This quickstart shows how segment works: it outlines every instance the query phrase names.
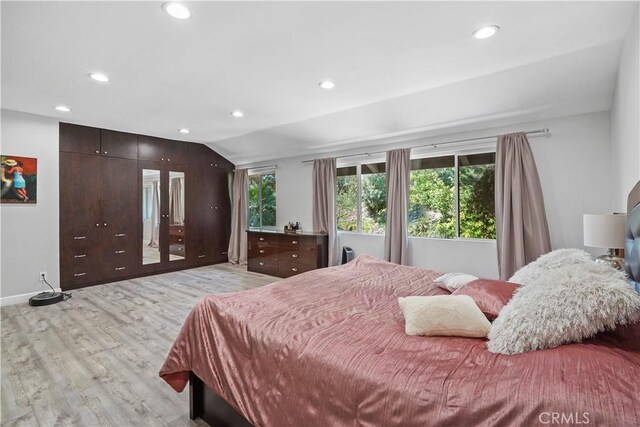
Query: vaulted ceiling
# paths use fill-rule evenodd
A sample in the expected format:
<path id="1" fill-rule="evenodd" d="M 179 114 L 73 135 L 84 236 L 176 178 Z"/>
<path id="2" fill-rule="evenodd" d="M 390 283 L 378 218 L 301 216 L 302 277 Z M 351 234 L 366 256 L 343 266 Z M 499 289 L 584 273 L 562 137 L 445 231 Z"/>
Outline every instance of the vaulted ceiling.
<path id="1" fill-rule="evenodd" d="M 506 119 L 521 120 L 610 109 L 621 45 L 639 5 L 635 2 L 185 2 L 193 16 L 179 21 L 164 13 L 161 2 L 1 2 L 2 35 L 2 108 L 55 117 L 66 121 L 164 137 L 206 143 L 238 164 L 262 160 L 353 148 L 407 132 L 451 132 L 462 127 L 483 126 Z M 495 37 L 479 41 L 470 36 L 474 30 L 490 23 L 502 27 Z M 105 72 L 112 81 L 102 85 L 87 77 L 93 71 Z M 323 90 L 317 84 L 327 78 L 337 83 L 335 89 Z M 53 109 L 58 104 L 68 105 L 72 111 L 64 114 Z M 246 116 L 234 119 L 229 113 L 239 108 Z M 188 135 L 177 133 L 180 128 L 191 129 Z"/>

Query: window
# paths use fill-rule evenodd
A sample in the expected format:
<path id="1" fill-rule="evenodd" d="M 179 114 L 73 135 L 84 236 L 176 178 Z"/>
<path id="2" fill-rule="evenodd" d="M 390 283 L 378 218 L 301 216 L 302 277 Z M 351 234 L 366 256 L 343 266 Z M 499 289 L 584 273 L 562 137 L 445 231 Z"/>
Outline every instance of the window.
<path id="1" fill-rule="evenodd" d="M 458 156 L 459 184 L 459 236 L 466 238 L 479 238 L 492 239 L 496 238 L 494 189 L 495 185 L 495 153 L 482 153 L 484 154 L 464 155 Z"/>
<path id="2" fill-rule="evenodd" d="M 474 238 L 495 239 L 494 179 L 495 153 L 453 155 L 416 159 L 411 159 L 409 207 L 408 220 L 408 235 L 414 237 L 445 238 Z M 337 230 L 358 232 L 370 234 L 384 234 L 386 223 L 386 196 L 385 163 L 371 163 L 337 168 Z"/>
<path id="3" fill-rule="evenodd" d="M 455 191 L 455 156 L 450 156 L 429 158 L 411 160 L 408 230 L 409 236 L 440 238 L 456 238 Z"/>
<path id="4" fill-rule="evenodd" d="M 276 227 L 276 181 L 275 172 L 249 176 L 249 192 L 248 196 L 249 214 L 249 227 Z"/>
<path id="5" fill-rule="evenodd" d="M 386 223 L 386 193 L 385 162 L 365 164 L 347 167 L 337 168 L 337 192 L 336 196 L 337 214 L 337 229 L 344 231 L 353 231 L 371 234 L 384 234 Z"/>

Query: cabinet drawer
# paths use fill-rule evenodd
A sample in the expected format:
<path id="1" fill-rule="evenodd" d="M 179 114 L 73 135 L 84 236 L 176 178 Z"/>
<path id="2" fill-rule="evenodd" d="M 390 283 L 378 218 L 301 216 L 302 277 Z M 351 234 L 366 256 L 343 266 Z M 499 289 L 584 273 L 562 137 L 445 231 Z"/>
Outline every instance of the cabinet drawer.
<path id="1" fill-rule="evenodd" d="M 280 250 L 278 257 L 280 261 L 288 262 L 292 262 L 300 264 L 307 264 L 313 266 L 317 266 L 317 255 L 316 248 L 314 246 L 305 248 L 304 247 L 285 250 Z"/>
<path id="2" fill-rule="evenodd" d="M 285 249 L 308 248 L 315 246 L 315 237 L 302 236 L 290 235 L 286 236 L 282 235 L 279 238 L 279 244 L 281 248 Z"/>
<path id="3" fill-rule="evenodd" d="M 314 270 L 316 266 L 314 266 L 292 262 L 288 262 L 280 261 L 279 263 L 278 276 L 284 278 L 289 277 L 305 272 Z"/>
<path id="4" fill-rule="evenodd" d="M 276 275 L 278 272 L 278 262 L 270 259 L 250 258 L 248 261 L 248 271 L 254 272 L 271 275 Z"/>
<path id="5" fill-rule="evenodd" d="M 248 240 L 248 247 L 250 251 L 256 248 L 278 248 L 278 235 L 270 235 L 262 233 L 249 233 Z"/>
<path id="6" fill-rule="evenodd" d="M 81 285 L 102 280 L 102 273 L 94 267 L 86 266 L 73 266 L 75 267 L 63 268 L 61 270 L 61 287 L 63 290 L 72 289 Z"/>
<path id="7" fill-rule="evenodd" d="M 261 246 L 254 246 L 248 249 L 248 258 L 256 258 L 260 257 L 260 258 L 277 256 L 278 252 L 278 249 L 270 246 Z"/>
<path id="8" fill-rule="evenodd" d="M 138 244 L 137 231 L 137 227 L 130 225 L 121 226 L 117 225 L 115 226 L 109 227 L 104 230 L 107 241 L 114 248 L 123 246 L 132 247 L 133 243 Z"/>
<path id="9" fill-rule="evenodd" d="M 185 234 L 185 227 L 182 225 L 171 225 L 169 231 L 170 236 L 184 236 Z"/>
<path id="10" fill-rule="evenodd" d="M 97 252 L 97 248 L 92 248 L 90 249 L 86 248 L 74 251 L 66 251 L 60 255 L 60 264 L 62 268 L 69 268 L 73 269 L 84 268 L 86 269 L 99 264 L 100 257 Z"/>

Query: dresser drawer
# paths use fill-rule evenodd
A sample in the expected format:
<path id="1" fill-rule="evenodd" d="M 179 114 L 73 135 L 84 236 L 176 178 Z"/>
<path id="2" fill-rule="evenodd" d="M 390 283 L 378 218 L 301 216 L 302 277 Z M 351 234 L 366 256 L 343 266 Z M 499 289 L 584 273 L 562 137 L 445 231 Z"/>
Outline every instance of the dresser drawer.
<path id="1" fill-rule="evenodd" d="M 278 248 L 270 246 L 266 246 L 260 247 L 252 246 L 254 247 L 249 248 L 248 253 L 249 258 L 259 258 L 272 257 L 278 255 Z"/>
<path id="2" fill-rule="evenodd" d="M 248 247 L 250 251 L 257 248 L 263 249 L 264 248 L 278 248 L 278 235 L 270 235 L 267 233 L 258 233 L 248 232 Z"/>
<path id="3" fill-rule="evenodd" d="M 280 261 L 278 264 L 279 268 L 278 269 L 278 276 L 283 278 L 289 277 L 305 272 L 314 270 L 316 266 L 306 264 L 302 264 L 294 262 L 288 262 Z"/>
<path id="4" fill-rule="evenodd" d="M 250 258 L 248 261 L 248 271 L 271 275 L 275 276 L 278 272 L 278 262 L 272 259 Z"/>
<path id="5" fill-rule="evenodd" d="M 185 234 L 185 227 L 182 225 L 171 225 L 170 228 L 169 232 L 170 236 L 184 236 Z"/>
<path id="6" fill-rule="evenodd" d="M 85 266 L 74 266 L 65 268 L 61 268 L 61 289 L 72 289 L 76 287 L 102 279 L 101 271 L 91 266 L 83 265 Z"/>
<path id="7" fill-rule="evenodd" d="M 286 250 L 281 250 L 278 255 L 279 261 L 284 262 L 292 262 L 298 264 L 304 264 L 309 265 L 315 267 L 317 264 L 317 254 L 314 246 L 306 248 L 302 247 L 298 248 L 294 248 Z"/>
<path id="8" fill-rule="evenodd" d="M 62 268 L 87 268 L 91 266 L 99 265 L 100 259 L 98 248 L 82 248 L 74 250 L 68 250 L 60 254 L 60 264 Z"/>
<path id="9" fill-rule="evenodd" d="M 316 241 L 315 237 L 298 235 L 279 235 L 279 246 L 283 249 L 288 249 L 307 248 L 314 247 Z"/>

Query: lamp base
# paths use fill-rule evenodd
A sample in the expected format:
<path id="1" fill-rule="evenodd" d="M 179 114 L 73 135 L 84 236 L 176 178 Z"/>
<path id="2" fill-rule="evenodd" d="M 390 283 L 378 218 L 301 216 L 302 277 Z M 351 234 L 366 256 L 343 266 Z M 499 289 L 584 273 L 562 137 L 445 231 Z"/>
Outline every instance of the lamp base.
<path id="1" fill-rule="evenodd" d="M 606 254 L 608 255 L 602 255 L 595 259 L 595 262 L 607 265 L 620 271 L 624 271 L 624 259 L 618 256 L 612 255 Z"/>

